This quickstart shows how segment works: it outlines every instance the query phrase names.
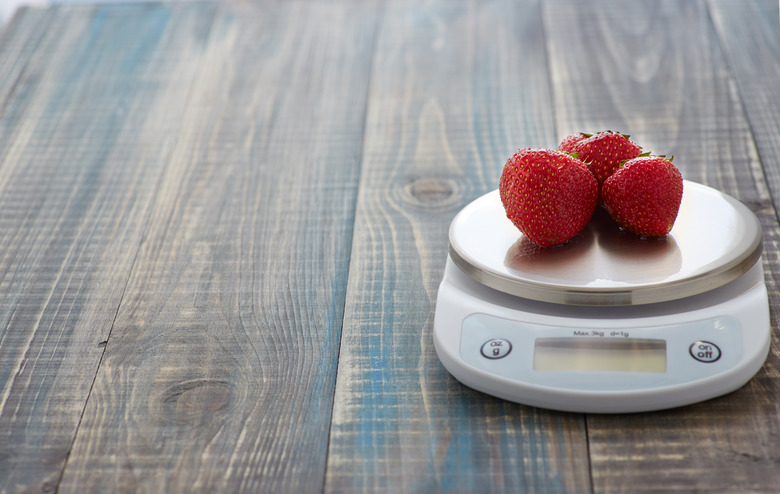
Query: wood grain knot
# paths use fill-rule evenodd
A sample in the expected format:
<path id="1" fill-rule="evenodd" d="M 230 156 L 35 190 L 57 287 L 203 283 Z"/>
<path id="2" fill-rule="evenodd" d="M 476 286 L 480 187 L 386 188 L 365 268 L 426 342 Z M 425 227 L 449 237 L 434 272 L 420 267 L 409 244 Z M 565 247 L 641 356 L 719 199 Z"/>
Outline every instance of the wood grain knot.
<path id="1" fill-rule="evenodd" d="M 449 178 L 431 177 L 419 177 L 411 180 L 403 187 L 402 200 L 406 203 L 417 208 L 430 209 L 441 209 L 449 207 L 453 205 L 457 202 L 459 187 L 457 181 Z"/>
<path id="2" fill-rule="evenodd" d="M 192 380 L 179 383 L 170 387 L 163 393 L 161 401 L 162 405 L 162 413 L 167 421 L 179 423 L 190 423 L 197 422 L 202 418 L 207 418 L 213 414 L 226 411 L 230 407 L 231 399 L 231 386 L 228 382 L 213 380 Z"/>

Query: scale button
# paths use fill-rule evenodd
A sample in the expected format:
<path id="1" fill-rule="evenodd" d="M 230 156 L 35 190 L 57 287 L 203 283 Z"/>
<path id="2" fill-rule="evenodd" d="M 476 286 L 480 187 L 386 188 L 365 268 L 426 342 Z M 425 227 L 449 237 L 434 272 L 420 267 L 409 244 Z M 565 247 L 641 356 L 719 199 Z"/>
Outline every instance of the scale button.
<path id="1" fill-rule="evenodd" d="M 706 341 L 700 341 L 693 342 L 689 349 L 690 355 L 697 360 L 704 363 L 711 363 L 720 359 L 721 355 L 721 351 L 719 347 L 713 343 Z"/>
<path id="2" fill-rule="evenodd" d="M 489 340 L 482 345 L 481 352 L 483 356 L 489 359 L 499 359 L 504 357 L 511 352 L 512 346 L 508 340 L 501 338 L 496 338 Z"/>

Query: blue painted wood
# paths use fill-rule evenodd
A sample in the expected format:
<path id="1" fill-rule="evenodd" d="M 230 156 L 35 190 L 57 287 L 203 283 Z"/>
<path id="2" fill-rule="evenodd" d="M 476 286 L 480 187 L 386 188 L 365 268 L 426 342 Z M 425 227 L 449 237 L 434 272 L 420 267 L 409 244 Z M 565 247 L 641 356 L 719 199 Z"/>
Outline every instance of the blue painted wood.
<path id="1" fill-rule="evenodd" d="M 0 346 L 0 492 L 49 491 L 56 488 L 66 462 L 128 278 L 144 233 L 146 220 L 187 100 L 186 91 L 197 71 L 203 44 L 194 42 L 207 34 L 213 9 L 152 5 L 139 8 L 112 8 L 86 7 L 24 11 L 9 29 L 0 49 L 0 66 L 14 69 L 0 76 L 3 105 L 0 109 L 0 158 Z"/>
<path id="2" fill-rule="evenodd" d="M 60 486 L 61 492 L 98 491 L 108 486 L 121 490 L 148 492 L 315 492 L 322 491 L 347 276 L 377 4 L 335 0 L 319 2 L 272 2 L 220 5 L 206 42 L 196 78 L 186 89 L 187 105 L 149 216 L 145 239 L 138 254 Z"/>
<path id="3" fill-rule="evenodd" d="M 774 492 L 777 484 L 778 345 L 774 344 L 768 364 L 748 386 L 732 395 L 680 410 L 628 416 L 581 416 L 525 408 L 469 390 L 448 375 L 432 351 L 431 328 L 451 218 L 467 202 L 496 186 L 503 161 L 519 146 L 554 146 L 568 131 L 610 128 L 627 131 L 650 150 L 674 154 L 685 176 L 737 195 L 759 214 L 765 229 L 764 258 L 774 325 L 779 305 L 777 254 L 780 236 L 773 200 L 778 196 L 777 9 L 776 0 L 662 0 L 654 3 L 560 0 L 396 0 L 380 2 L 294 0 L 289 2 L 58 6 L 23 11 L 0 38 L 0 491 L 456 492 L 617 492 L 687 490 Z"/>
<path id="4" fill-rule="evenodd" d="M 778 2 L 771 0 L 752 0 L 742 3 L 722 1 L 710 1 L 710 11 L 729 70 L 730 81 L 736 86 L 742 105 L 741 109 L 746 115 L 757 152 L 757 156 L 751 156 L 751 163 L 762 163 L 756 174 L 756 181 L 766 180 L 771 191 L 776 212 L 780 210 L 779 194 L 780 188 L 780 176 L 777 165 L 780 154 L 780 135 L 777 131 L 780 125 L 780 85 L 774 83 L 780 76 L 780 18 Z"/>
<path id="5" fill-rule="evenodd" d="M 483 193 L 496 188 L 503 163 L 519 147 L 556 145 L 539 3 L 535 1 L 429 2 L 400 1 L 387 3 L 378 32 L 367 119 L 362 172 L 357 210 L 326 483 L 327 492 L 525 492 L 586 492 L 590 487 L 584 424 L 581 416 L 546 412 L 504 402 L 466 388 L 451 377 L 436 358 L 431 339 L 435 299 L 446 256 L 448 224 L 460 208 Z"/>
<path id="6" fill-rule="evenodd" d="M 24 72 L 50 26 L 53 17 L 52 12 L 44 10 L 25 10 L 23 14 L 16 16 L 13 22 L 0 32 L 0 118 L 0 167 L 4 161 L 4 157 L 9 151 L 9 144 L 14 133 L 14 128 L 20 120 L 20 114 L 27 103 L 26 97 L 33 93 L 32 89 L 36 86 L 36 82 L 24 77 Z"/>

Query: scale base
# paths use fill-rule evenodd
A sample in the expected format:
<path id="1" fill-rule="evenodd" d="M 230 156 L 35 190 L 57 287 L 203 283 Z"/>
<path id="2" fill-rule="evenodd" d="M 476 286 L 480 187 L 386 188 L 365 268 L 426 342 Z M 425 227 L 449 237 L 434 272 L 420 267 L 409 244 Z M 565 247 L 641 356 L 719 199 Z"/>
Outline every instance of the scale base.
<path id="1" fill-rule="evenodd" d="M 447 370 L 464 385 L 497 397 L 527 405 L 563 411 L 590 413 L 627 413 L 666 409 L 695 403 L 729 393 L 743 386 L 763 365 L 770 347 L 770 325 L 767 294 L 760 260 L 737 279 L 706 293 L 661 303 L 630 306 L 574 306 L 529 300 L 492 289 L 473 280 L 459 269 L 448 256 L 444 277 L 439 289 L 433 334 L 437 355 Z M 626 341 L 663 341 L 668 347 L 664 373 L 652 368 L 639 371 L 581 370 L 534 370 L 534 342 L 543 336 L 588 342 L 576 345 L 584 348 L 593 343 L 603 349 L 619 348 L 617 341 L 630 336 Z M 505 356 L 489 358 L 483 349 L 488 341 L 508 341 L 497 345 L 499 353 L 509 350 Z M 707 344 L 712 344 L 717 351 L 717 359 L 707 352 Z M 695 344 L 705 345 L 698 360 Z"/>

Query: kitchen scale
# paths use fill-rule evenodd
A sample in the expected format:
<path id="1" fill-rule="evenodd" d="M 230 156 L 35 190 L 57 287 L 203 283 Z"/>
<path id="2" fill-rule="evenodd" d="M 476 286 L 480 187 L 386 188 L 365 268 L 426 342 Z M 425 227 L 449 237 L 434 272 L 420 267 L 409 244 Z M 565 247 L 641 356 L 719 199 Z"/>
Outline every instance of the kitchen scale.
<path id="1" fill-rule="evenodd" d="M 764 364 L 770 345 L 769 308 L 761 261 L 762 235 L 758 218 L 738 200 L 703 185 L 685 180 L 683 199 L 675 225 L 667 237 L 645 239 L 620 229 L 600 206 L 583 232 L 561 247 L 541 248 L 528 241 L 507 218 L 497 190 L 476 199 L 455 217 L 449 231 L 450 249 L 438 295 L 433 334 L 437 355 L 449 373 L 467 386 L 507 400 L 538 407 L 575 412 L 614 413 L 649 411 L 691 404 L 731 392 L 745 384 Z"/>

